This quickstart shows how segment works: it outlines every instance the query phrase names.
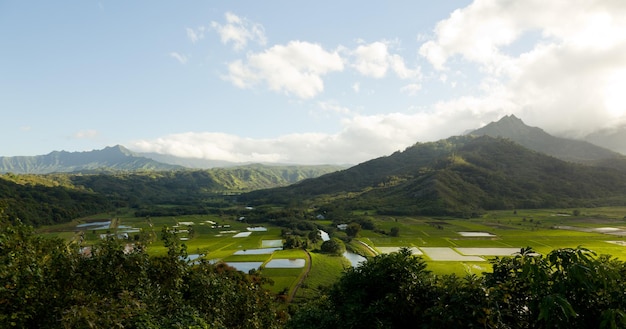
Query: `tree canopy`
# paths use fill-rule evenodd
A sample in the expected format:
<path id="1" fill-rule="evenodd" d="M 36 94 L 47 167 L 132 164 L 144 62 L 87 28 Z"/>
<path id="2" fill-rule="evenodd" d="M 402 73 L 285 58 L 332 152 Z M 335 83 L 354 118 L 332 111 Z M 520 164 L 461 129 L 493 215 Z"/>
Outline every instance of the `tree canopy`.
<path id="1" fill-rule="evenodd" d="M 164 256 L 149 256 L 140 245 L 136 245 L 130 250 L 116 240 L 105 240 L 88 251 L 75 245 L 67 245 L 63 240 L 43 238 L 34 234 L 32 228 L 23 224 L 11 225 L 4 222 L 0 231 L 0 327 L 5 328 L 276 328 L 281 326 L 284 315 L 277 307 L 273 295 L 261 288 L 262 278 L 244 274 L 222 264 L 211 264 L 205 261 L 191 266 L 186 259 L 186 249 L 174 235 L 164 230 L 163 239 L 168 251 Z"/>
<path id="2" fill-rule="evenodd" d="M 626 266 L 624 262 L 605 256 L 597 256 L 590 251 L 582 248 L 556 250 L 545 256 L 538 255 L 528 248 L 513 257 L 498 258 L 492 261 L 493 273 L 487 273 L 481 277 L 473 275 L 462 278 L 454 275 L 438 276 L 429 272 L 423 260 L 404 249 L 396 253 L 379 255 L 369 260 L 358 267 L 349 269 L 327 293 L 299 309 L 293 316 L 288 324 L 289 328 L 566 328 L 624 328 L 626 324 L 626 301 L 624 287 L 626 276 Z"/>

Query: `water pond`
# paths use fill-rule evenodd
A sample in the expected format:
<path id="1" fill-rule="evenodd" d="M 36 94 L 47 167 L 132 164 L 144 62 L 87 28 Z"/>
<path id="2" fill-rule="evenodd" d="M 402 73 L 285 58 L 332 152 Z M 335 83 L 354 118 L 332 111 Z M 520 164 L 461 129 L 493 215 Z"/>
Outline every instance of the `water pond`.
<path id="1" fill-rule="evenodd" d="M 76 225 L 76 229 L 77 228 L 85 230 L 94 230 L 109 229 L 110 227 L 111 221 L 100 221 L 98 222 L 92 222 L 80 224 Z"/>
<path id="2" fill-rule="evenodd" d="M 305 265 L 305 260 L 303 259 L 272 259 L 272 260 L 268 262 L 265 266 L 265 268 L 303 268 Z"/>
<path id="3" fill-rule="evenodd" d="M 349 260 L 352 266 L 353 267 L 357 267 L 367 260 L 366 258 L 360 255 L 347 251 L 343 253 L 343 255 L 344 257 Z"/>
<path id="4" fill-rule="evenodd" d="M 257 269 L 264 263 L 262 262 L 226 262 L 226 264 L 236 269 L 245 273 L 247 273 L 252 269 Z"/>
<path id="5" fill-rule="evenodd" d="M 271 247 L 282 247 L 283 245 L 283 244 L 282 240 L 278 239 L 279 240 L 262 240 L 262 247 L 266 248 Z"/>
<path id="6" fill-rule="evenodd" d="M 278 250 L 282 250 L 282 247 L 275 247 L 273 248 L 265 248 L 257 249 L 239 250 L 234 253 L 234 255 L 252 255 L 269 254 L 273 253 L 273 252 Z"/>

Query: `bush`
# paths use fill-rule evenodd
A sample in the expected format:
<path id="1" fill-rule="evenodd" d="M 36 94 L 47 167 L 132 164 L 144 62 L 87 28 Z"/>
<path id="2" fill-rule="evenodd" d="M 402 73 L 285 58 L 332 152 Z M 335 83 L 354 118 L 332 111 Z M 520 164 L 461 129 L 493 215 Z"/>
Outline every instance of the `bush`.
<path id="1" fill-rule="evenodd" d="M 340 255 L 344 253 L 346 250 L 345 244 L 339 239 L 337 238 L 331 238 L 331 239 L 323 242 L 321 246 L 322 253 L 323 252 L 328 253 L 336 255 Z"/>

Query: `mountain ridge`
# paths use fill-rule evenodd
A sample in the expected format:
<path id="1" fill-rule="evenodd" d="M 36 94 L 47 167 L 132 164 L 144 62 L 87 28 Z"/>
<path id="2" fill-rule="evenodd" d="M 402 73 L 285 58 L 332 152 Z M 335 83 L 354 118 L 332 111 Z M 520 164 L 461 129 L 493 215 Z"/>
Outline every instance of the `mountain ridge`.
<path id="1" fill-rule="evenodd" d="M 184 169 L 180 166 L 161 163 L 154 160 L 139 156 L 121 145 L 105 147 L 103 150 L 96 150 L 79 152 L 53 151 L 45 155 L 29 156 L 0 157 L 0 173 L 5 173 L 9 172 L 17 174 L 45 174 L 59 172 L 87 172 L 110 171 L 167 170 Z"/>
<path id="2" fill-rule="evenodd" d="M 501 137 L 510 139 L 529 149 L 544 153 L 566 161 L 588 164 L 600 164 L 610 159 L 624 159 L 623 155 L 606 148 L 596 145 L 587 141 L 564 138 L 550 135 L 541 128 L 528 126 L 520 119 L 513 115 L 508 115 L 495 122 L 492 122 L 481 128 L 471 131 L 468 135 L 487 135 L 493 137 Z"/>
<path id="3" fill-rule="evenodd" d="M 284 203 L 294 199 L 321 205 L 328 209 L 363 209 L 386 215 L 446 215 L 468 217 L 479 215 L 486 210 L 528 208 L 561 208 L 606 205 L 626 205 L 626 170 L 586 165 L 567 161 L 527 148 L 512 140 L 484 135 L 453 136 L 436 142 L 418 143 L 400 152 L 368 161 L 351 168 L 304 181 L 285 187 L 248 193 L 241 198 L 250 204 Z"/>

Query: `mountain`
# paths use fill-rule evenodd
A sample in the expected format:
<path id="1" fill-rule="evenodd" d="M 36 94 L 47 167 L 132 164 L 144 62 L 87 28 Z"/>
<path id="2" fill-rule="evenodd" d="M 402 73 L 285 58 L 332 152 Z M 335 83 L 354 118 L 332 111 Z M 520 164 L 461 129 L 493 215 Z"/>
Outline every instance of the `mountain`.
<path id="1" fill-rule="evenodd" d="M 194 158 L 182 157 L 175 156 L 166 154 L 152 153 L 136 153 L 139 155 L 162 163 L 186 167 L 186 168 L 201 169 L 207 169 L 219 167 L 228 167 L 241 166 L 242 163 L 233 162 L 222 160 L 214 160 Z"/>
<path id="2" fill-rule="evenodd" d="M 9 172 L 19 174 L 29 173 L 36 174 L 42 174 L 58 172 L 82 172 L 105 171 L 126 171 L 149 170 L 167 170 L 182 169 L 181 166 L 166 164 L 162 163 L 143 157 L 137 155 L 120 145 L 111 147 L 107 147 L 101 150 L 97 150 L 85 152 L 77 152 L 55 151 L 45 155 L 31 156 L 0 157 L 0 173 L 4 173 Z"/>
<path id="3" fill-rule="evenodd" d="M 622 154 L 626 154 L 626 124 L 618 127 L 603 129 L 588 135 L 584 138 L 585 140 L 600 146 L 613 150 Z"/>
<path id="4" fill-rule="evenodd" d="M 588 164 L 601 164 L 613 159 L 620 159 L 624 160 L 624 156 L 610 150 L 593 144 L 587 141 L 583 141 L 557 137 L 550 135 L 540 128 L 527 126 L 522 120 L 512 115 L 510 115 L 471 132 L 468 134 L 478 136 L 485 135 L 493 137 L 500 137 L 509 139 L 529 149 L 544 153 L 566 161 Z"/>
<path id="5" fill-rule="evenodd" d="M 118 207 L 130 207 L 142 216 L 175 216 L 183 214 L 193 214 L 206 213 L 209 206 L 231 206 L 223 200 L 232 198 L 227 196 L 258 189 L 265 189 L 292 184 L 299 181 L 320 176 L 341 169 L 336 166 L 280 166 L 248 165 L 246 166 L 200 170 L 134 171 L 114 171 L 91 173 L 18 174 L 10 173 L 0 174 L 0 218 L 3 214 L 12 219 L 20 218 L 22 221 L 36 226 L 46 224 L 66 222 L 74 218 L 112 210 Z"/>
<path id="6" fill-rule="evenodd" d="M 306 202 L 328 209 L 365 209 L 381 214 L 395 215 L 399 214 L 473 216 L 490 209 L 541 208 L 579 207 L 605 205 L 626 205 L 626 170 L 591 166 L 564 161 L 524 147 L 508 139 L 472 135 L 453 137 L 435 142 L 416 144 L 401 152 L 368 161 L 351 168 L 304 181 L 287 187 L 253 192 L 242 196 L 241 200 L 253 204 L 269 203 Z"/>

